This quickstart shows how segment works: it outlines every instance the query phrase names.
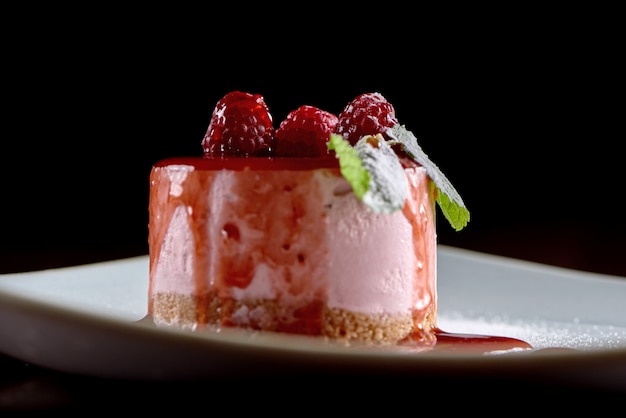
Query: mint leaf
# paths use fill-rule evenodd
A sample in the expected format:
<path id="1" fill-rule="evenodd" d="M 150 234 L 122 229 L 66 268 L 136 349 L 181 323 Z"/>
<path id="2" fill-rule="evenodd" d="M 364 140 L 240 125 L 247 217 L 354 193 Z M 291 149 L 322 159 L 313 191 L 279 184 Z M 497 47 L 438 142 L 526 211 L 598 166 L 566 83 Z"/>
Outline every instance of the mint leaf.
<path id="1" fill-rule="evenodd" d="M 408 193 L 408 183 L 399 159 L 392 146 L 399 144 L 407 155 L 426 169 L 427 174 L 432 179 L 433 194 L 444 216 L 456 231 L 463 229 L 469 221 L 470 215 L 461 197 L 438 167 L 432 162 L 420 147 L 415 136 L 403 126 L 396 125 L 385 132 L 391 140 L 385 141 L 382 135 L 362 137 L 353 147 L 339 135 L 333 133 L 327 146 L 331 150 L 335 150 L 340 166 L 341 173 L 351 185 L 356 196 L 375 212 L 390 213 L 402 208 Z"/>
<path id="2" fill-rule="evenodd" d="M 416 137 L 402 125 L 395 125 L 394 127 L 387 129 L 386 133 L 391 139 L 389 144 L 400 144 L 409 157 L 424 167 L 437 188 L 436 199 L 445 217 L 455 230 L 459 231 L 465 227 L 469 221 L 470 215 L 461 197 L 449 181 L 436 165 L 430 160 L 419 145 Z"/>
<path id="3" fill-rule="evenodd" d="M 355 144 L 354 148 L 361 160 L 363 166 L 370 176 L 369 187 L 362 200 L 367 205 L 374 211 L 380 213 L 391 213 L 403 208 L 409 189 L 408 182 L 404 170 L 396 153 L 387 143 L 382 135 L 364 136 Z"/>
<path id="4" fill-rule="evenodd" d="M 362 161 L 357 152 L 348 141 L 344 140 L 342 136 L 335 134 L 331 134 L 327 146 L 329 150 L 335 150 L 336 155 L 339 160 L 340 171 L 343 176 L 350 184 L 356 196 L 361 200 L 369 188 L 370 178 L 368 171 L 362 166 Z"/>
<path id="5" fill-rule="evenodd" d="M 349 142 L 343 139 L 340 135 L 332 134 L 327 148 L 335 151 L 340 164 L 340 170 L 345 179 L 350 183 L 356 196 L 361 200 L 373 211 L 379 213 L 391 213 L 403 207 L 408 193 L 408 184 L 404 171 L 394 150 L 387 144 L 382 135 L 372 136 L 365 136 L 352 147 Z"/>

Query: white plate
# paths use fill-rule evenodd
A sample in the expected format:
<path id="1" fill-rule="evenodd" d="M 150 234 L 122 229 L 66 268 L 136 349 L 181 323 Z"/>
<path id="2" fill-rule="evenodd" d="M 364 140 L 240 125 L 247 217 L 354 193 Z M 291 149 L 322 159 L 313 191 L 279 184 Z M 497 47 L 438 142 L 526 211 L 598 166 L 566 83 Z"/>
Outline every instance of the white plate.
<path id="1" fill-rule="evenodd" d="M 456 353 L 443 352 L 413 353 L 375 349 L 362 350 L 328 344 L 317 338 L 228 330 L 217 333 L 198 333 L 157 327 L 143 320 L 147 312 L 148 256 L 51 270 L 0 275 L 0 351 L 30 363 L 62 371 L 92 376 L 144 380 L 170 380 L 209 377 L 299 373 L 328 371 L 348 375 L 362 372 L 414 376 L 426 375 L 451 376 L 506 376 L 510 378 L 539 379 L 543 382 L 579 382 L 604 388 L 626 389 L 626 278 L 586 273 L 448 247 L 440 245 L 438 272 L 439 309 L 438 325 L 443 331 L 495 335 L 521 339 L 533 345 L 534 350 L 502 354 Z"/>

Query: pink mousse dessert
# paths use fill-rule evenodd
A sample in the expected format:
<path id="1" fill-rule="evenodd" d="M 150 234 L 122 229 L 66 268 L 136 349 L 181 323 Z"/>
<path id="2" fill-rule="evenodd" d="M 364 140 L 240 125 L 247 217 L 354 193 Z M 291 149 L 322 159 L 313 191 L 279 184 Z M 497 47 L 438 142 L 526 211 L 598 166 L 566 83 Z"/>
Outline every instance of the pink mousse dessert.
<path id="1" fill-rule="evenodd" d="M 409 341 L 427 347 L 436 344 L 437 285 L 436 203 L 445 202 L 449 219 L 457 229 L 462 228 L 470 217 L 457 194 L 433 164 L 424 156 L 412 135 L 397 123 L 393 108 L 379 92 L 360 95 L 337 116 L 312 106 L 303 106 L 291 112 L 276 130 L 263 96 L 233 91 L 222 98 L 216 106 L 202 144 L 204 156 L 170 158 L 155 163 L 150 174 L 149 229 L 150 268 L 149 313 L 157 326 L 173 326 L 196 331 L 231 327 L 326 337 L 347 343 L 386 345 Z"/>

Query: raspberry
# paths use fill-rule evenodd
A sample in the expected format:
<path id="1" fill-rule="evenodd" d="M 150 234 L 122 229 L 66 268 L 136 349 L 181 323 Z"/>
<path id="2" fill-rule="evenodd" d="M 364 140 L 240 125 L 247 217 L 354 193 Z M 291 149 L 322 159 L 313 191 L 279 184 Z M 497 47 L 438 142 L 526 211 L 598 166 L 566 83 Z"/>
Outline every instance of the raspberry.
<path id="1" fill-rule="evenodd" d="M 321 157 L 331 155 L 327 148 L 327 143 L 336 126 L 338 119 L 336 115 L 313 106 L 303 105 L 296 109 L 291 111 L 276 130 L 275 135 L 275 142 L 274 155 L 282 157 Z"/>
<path id="2" fill-rule="evenodd" d="M 213 111 L 208 129 L 202 141 L 202 145 L 205 156 L 257 156 L 268 155 L 271 150 L 274 131 L 272 117 L 262 95 L 235 91 L 225 95 L 216 105 Z"/>
<path id="3" fill-rule="evenodd" d="M 362 137 L 366 135 L 375 135 L 382 132 L 387 128 L 392 127 L 398 123 L 393 106 L 379 93 L 365 93 L 358 96 L 344 108 L 344 109 L 339 115 L 335 133 L 342 135 L 344 139 L 348 141 L 353 145 Z"/>

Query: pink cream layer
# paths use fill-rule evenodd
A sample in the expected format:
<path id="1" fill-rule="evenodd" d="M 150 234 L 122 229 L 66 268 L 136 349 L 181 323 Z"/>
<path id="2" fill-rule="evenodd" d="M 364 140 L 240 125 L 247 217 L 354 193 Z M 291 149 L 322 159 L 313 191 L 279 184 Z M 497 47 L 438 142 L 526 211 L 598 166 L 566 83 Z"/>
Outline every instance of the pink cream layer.
<path id="1" fill-rule="evenodd" d="M 149 233 L 150 261 L 149 307 L 156 294 L 192 295 L 200 300 L 209 295 L 218 295 L 221 300 L 275 300 L 282 304 L 297 307 L 315 304 L 366 314 L 386 314 L 409 313 L 419 317 L 436 305 L 436 248 L 435 207 L 428 176 L 421 166 L 404 168 L 410 187 L 410 196 L 403 210 L 390 214 L 375 214 L 354 196 L 349 185 L 341 175 L 335 159 L 224 159 L 178 158 L 161 161 L 153 167 L 150 179 Z"/>

